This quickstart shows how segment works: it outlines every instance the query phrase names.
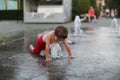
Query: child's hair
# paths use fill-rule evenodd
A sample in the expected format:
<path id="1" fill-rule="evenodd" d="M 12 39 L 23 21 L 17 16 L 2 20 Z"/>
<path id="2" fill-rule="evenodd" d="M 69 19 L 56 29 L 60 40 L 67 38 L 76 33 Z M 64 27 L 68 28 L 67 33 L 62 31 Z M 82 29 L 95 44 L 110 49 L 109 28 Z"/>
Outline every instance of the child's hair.
<path id="1" fill-rule="evenodd" d="M 66 39 L 68 35 L 68 31 L 66 27 L 62 26 L 58 26 L 55 30 L 55 36 L 56 36 L 61 39 L 62 37 L 62 39 Z"/>

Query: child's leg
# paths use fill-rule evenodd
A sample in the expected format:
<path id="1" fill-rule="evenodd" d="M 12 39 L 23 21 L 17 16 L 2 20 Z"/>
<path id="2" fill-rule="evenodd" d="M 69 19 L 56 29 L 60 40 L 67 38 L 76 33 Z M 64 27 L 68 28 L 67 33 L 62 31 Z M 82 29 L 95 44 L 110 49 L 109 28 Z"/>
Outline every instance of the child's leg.
<path id="1" fill-rule="evenodd" d="M 32 44 L 29 46 L 30 51 L 33 52 L 34 48 Z"/>
<path id="2" fill-rule="evenodd" d="M 31 45 L 30 44 L 30 49 L 32 52 L 33 53 L 37 55 L 40 55 L 38 54 L 42 51 L 41 50 L 45 49 L 45 44 L 42 39 L 43 35 L 42 35 L 38 40 L 36 44 L 35 48 Z"/>

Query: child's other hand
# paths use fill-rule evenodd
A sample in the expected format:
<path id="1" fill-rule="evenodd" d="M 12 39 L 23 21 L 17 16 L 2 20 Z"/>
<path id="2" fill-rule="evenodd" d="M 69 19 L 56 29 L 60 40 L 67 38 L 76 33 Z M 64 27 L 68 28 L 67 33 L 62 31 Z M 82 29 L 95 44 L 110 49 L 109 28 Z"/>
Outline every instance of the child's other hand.
<path id="1" fill-rule="evenodd" d="M 75 57 L 71 56 L 68 57 L 71 59 L 75 59 Z"/>
<path id="2" fill-rule="evenodd" d="M 46 58 L 45 60 L 46 62 L 50 62 L 51 60 L 51 58 Z"/>

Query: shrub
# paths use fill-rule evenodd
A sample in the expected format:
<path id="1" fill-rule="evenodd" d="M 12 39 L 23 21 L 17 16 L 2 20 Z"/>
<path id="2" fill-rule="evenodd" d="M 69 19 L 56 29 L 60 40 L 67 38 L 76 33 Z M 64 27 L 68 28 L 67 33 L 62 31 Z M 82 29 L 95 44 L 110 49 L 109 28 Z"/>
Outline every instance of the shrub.
<path id="1" fill-rule="evenodd" d="M 88 0 L 72 0 L 72 21 L 74 19 L 75 15 L 78 15 L 87 13 L 90 6 L 90 1 Z"/>
<path id="2" fill-rule="evenodd" d="M 110 9 L 113 9 L 111 8 L 119 10 L 118 11 L 118 13 L 117 17 L 120 17 L 120 13 L 119 15 L 120 11 L 120 7 L 119 3 L 120 5 L 120 0 L 106 0 L 106 7 Z M 114 6 L 113 7 L 113 5 L 114 5 Z"/>
<path id="3" fill-rule="evenodd" d="M 98 7 L 97 8 L 96 0 L 90 0 L 91 7 L 92 5 L 93 7 L 94 8 L 96 13 L 95 13 L 97 17 L 100 15 L 100 11 Z"/>

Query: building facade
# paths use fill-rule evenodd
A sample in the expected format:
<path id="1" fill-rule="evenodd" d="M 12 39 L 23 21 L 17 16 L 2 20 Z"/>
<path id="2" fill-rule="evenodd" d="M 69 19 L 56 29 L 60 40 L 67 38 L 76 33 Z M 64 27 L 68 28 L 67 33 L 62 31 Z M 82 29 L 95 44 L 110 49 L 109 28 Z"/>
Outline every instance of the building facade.
<path id="1" fill-rule="evenodd" d="M 6 19 L 11 19 L 15 18 L 13 19 L 18 19 L 19 13 L 21 18 L 22 19 L 24 20 L 24 22 L 29 23 L 62 23 L 71 21 L 72 11 L 72 1 L 74 0 L 0 0 L 0 19 L 5 19 L 5 18 L 6 17 Z M 103 8 L 104 5 L 105 7 L 105 0 L 97 0 L 96 3 L 97 1 L 97 6 L 101 8 L 101 11 Z M 102 15 L 102 11 L 101 12 Z M 7 15 L 5 16 L 3 15 Z"/>
<path id="2" fill-rule="evenodd" d="M 17 10 L 21 9 L 21 0 L 0 0 L 0 10 Z"/>
<path id="3" fill-rule="evenodd" d="M 43 23 L 62 23 L 66 22 L 71 21 L 71 11 L 72 1 L 70 0 L 33 0 L 35 1 L 31 0 L 24 0 L 24 22 L 29 23 L 29 22 L 32 23 L 40 22 Z"/>

